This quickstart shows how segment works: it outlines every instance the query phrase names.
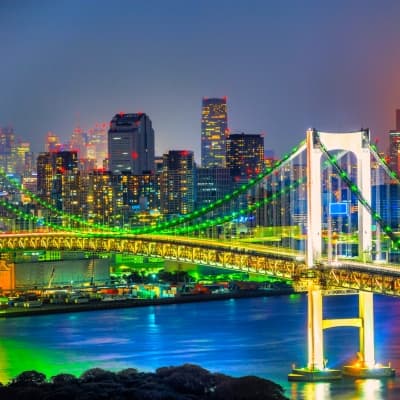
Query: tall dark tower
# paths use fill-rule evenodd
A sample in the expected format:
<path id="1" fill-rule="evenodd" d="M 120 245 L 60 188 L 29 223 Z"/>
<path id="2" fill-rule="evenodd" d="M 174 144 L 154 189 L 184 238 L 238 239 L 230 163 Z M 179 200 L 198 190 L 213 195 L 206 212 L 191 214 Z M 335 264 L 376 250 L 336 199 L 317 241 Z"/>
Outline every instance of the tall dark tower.
<path id="1" fill-rule="evenodd" d="M 226 141 L 228 133 L 227 112 L 227 97 L 221 98 L 203 98 L 202 105 L 201 136 L 201 166 L 206 168 L 217 167 L 225 167 L 226 163 Z"/>
<path id="2" fill-rule="evenodd" d="M 110 128 L 108 132 L 108 147 L 109 169 L 114 175 L 118 175 L 122 173 L 129 173 L 133 175 L 139 175 L 145 172 L 154 171 L 154 132 L 151 121 L 147 115 L 143 113 L 134 113 L 126 114 L 120 113 L 115 115 L 111 121 Z"/>
<path id="3" fill-rule="evenodd" d="M 232 177 L 238 180 L 246 181 L 250 178 L 255 176 L 261 172 L 264 168 L 264 137 L 259 134 L 247 134 L 241 133 L 239 134 L 231 134 L 227 140 L 227 167 L 230 169 Z"/>
<path id="4" fill-rule="evenodd" d="M 389 155 L 390 159 L 389 164 L 392 170 L 399 174 L 400 172 L 400 111 L 398 108 L 396 111 L 396 129 L 389 132 Z"/>

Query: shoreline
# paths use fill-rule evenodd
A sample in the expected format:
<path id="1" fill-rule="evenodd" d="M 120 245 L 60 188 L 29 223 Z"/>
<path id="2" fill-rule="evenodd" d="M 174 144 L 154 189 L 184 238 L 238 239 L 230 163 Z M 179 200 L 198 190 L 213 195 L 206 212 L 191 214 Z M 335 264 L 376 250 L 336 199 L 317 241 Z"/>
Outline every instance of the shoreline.
<path id="1" fill-rule="evenodd" d="M 46 304 L 37 308 L 9 308 L 0 310 L 0 319 L 4 319 L 18 317 L 53 314 L 103 310 L 152 306 L 177 304 L 234 299 L 260 297 L 267 297 L 279 295 L 286 295 L 295 293 L 293 289 L 275 289 L 271 290 L 264 290 L 238 291 L 229 293 L 185 295 L 181 296 L 164 298 L 150 299 L 128 299 L 105 302 L 100 301 L 81 304 Z"/>

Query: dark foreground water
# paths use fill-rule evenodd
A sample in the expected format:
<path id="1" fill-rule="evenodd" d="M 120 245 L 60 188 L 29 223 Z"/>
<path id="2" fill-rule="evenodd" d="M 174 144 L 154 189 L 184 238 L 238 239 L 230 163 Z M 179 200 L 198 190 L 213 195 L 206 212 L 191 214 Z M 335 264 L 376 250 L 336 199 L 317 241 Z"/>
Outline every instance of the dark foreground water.
<path id="1" fill-rule="evenodd" d="M 323 400 L 333 399 L 360 400 L 400 399 L 400 378 L 382 380 L 357 380 L 349 379 L 332 383 L 291 383 L 287 381 L 287 375 L 293 363 L 300 367 L 306 364 L 306 295 L 292 295 L 161 306 L 17 318 L 0 321 L 0 381 L 7 382 L 22 371 L 33 369 L 45 373 L 47 377 L 66 372 L 78 375 L 90 368 L 97 367 L 114 370 L 132 367 L 149 372 L 159 367 L 192 363 L 200 365 L 212 371 L 225 373 L 233 376 L 256 375 L 271 379 L 285 387 L 285 395 L 292 399 Z M 375 326 L 376 360 L 385 363 L 389 362 L 400 371 L 400 299 L 375 296 Z M 358 331 L 354 328 L 336 328 L 325 333 L 325 352 L 329 367 L 338 367 L 355 358 L 358 347 Z M 342 317 L 356 315 L 356 296 L 337 296 L 326 298 L 326 317 Z"/>

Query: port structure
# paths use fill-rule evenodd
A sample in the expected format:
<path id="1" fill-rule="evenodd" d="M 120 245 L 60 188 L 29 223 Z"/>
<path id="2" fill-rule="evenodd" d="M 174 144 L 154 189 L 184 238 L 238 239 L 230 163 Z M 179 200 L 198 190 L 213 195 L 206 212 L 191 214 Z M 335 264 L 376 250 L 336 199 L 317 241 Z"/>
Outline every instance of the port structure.
<path id="1" fill-rule="evenodd" d="M 370 155 L 368 146 L 369 140 L 369 130 L 339 134 L 320 132 L 310 128 L 307 132 L 307 197 L 308 201 L 307 224 L 308 228 L 307 239 L 306 264 L 308 269 L 306 285 L 308 297 L 308 315 L 307 334 L 308 356 L 307 366 L 303 368 L 293 368 L 288 376 L 288 380 L 301 381 L 321 381 L 341 379 L 342 375 L 346 375 L 361 378 L 377 378 L 393 376 L 395 371 L 389 366 L 384 366 L 375 362 L 373 292 L 358 291 L 359 316 L 355 318 L 329 319 L 323 319 L 323 289 L 316 265 L 322 256 L 322 216 L 321 183 L 321 160 L 323 153 L 322 145 L 327 150 L 345 150 L 355 154 L 357 162 L 357 184 L 364 199 L 369 203 L 371 202 L 371 190 L 370 186 L 371 178 Z M 328 368 L 324 357 L 323 334 L 324 329 L 344 326 L 355 327 L 359 329 L 359 345 L 358 360 L 355 365 L 344 366 L 342 370 Z M 366 208 L 359 204 L 358 223 L 358 232 L 359 254 L 364 254 L 372 247 L 372 217 Z"/>

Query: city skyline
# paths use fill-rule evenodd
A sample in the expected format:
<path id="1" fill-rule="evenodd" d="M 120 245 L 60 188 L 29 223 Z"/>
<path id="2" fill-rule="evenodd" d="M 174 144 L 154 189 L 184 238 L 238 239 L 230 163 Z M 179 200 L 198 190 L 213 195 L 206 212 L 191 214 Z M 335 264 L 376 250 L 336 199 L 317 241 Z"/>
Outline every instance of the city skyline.
<path id="1" fill-rule="evenodd" d="M 396 77 L 400 58 L 396 41 L 400 34 L 397 21 L 400 5 L 395 1 L 340 1 L 326 5 L 314 0 L 291 5 L 260 1 L 231 3 L 206 1 L 201 3 L 176 0 L 166 3 L 157 0 L 143 5 L 121 0 L 112 5 L 106 1 L 37 2 L 28 0 L 17 2 L 5 0 L 0 7 L 0 21 L 5 59 L 0 68 L 2 98 L 0 102 L 0 126 L 12 125 L 17 135 L 33 143 L 35 153 L 44 150 L 37 145 L 43 143 L 47 131 L 53 131 L 64 143 L 78 124 L 86 130 L 98 121 L 109 121 L 112 116 L 120 111 L 128 113 L 145 112 L 151 116 L 156 136 L 156 154 L 161 155 L 172 149 L 194 150 L 196 161 L 200 161 L 201 101 L 203 97 L 227 97 L 230 130 L 251 133 L 265 133 L 265 148 L 275 150 L 277 157 L 304 139 L 306 129 L 312 127 L 325 131 L 349 131 L 370 127 L 373 139 L 379 138 L 381 150 L 388 151 L 388 132 L 395 127 L 394 110 L 400 106 L 400 80 Z"/>

